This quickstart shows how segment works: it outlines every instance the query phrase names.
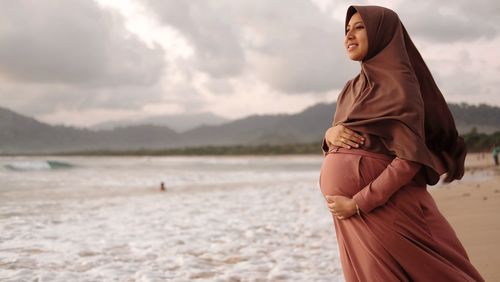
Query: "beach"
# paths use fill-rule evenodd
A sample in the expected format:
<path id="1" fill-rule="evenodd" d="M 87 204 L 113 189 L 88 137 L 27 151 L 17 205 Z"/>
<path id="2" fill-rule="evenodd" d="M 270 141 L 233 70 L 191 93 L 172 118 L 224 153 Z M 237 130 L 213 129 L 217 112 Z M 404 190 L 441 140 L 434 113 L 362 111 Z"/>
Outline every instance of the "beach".
<path id="1" fill-rule="evenodd" d="M 2 158 L 0 173 L 0 281 L 153 281 L 343 281 L 332 219 L 319 190 L 318 179 L 322 156 L 296 156 L 182 157 L 56 157 L 47 166 L 46 157 Z M 488 164 L 489 159 L 475 159 L 476 155 L 470 154 L 466 174 L 461 181 L 429 188 L 440 209 L 454 227 L 473 263 L 488 281 L 498 281 L 499 247 L 497 240 L 499 234 L 498 215 L 500 211 L 499 171 Z M 159 192 L 159 181 L 165 182 L 168 192 Z"/>
<path id="2" fill-rule="evenodd" d="M 430 190 L 441 211 L 452 225 L 465 248 L 473 264 L 478 270 L 486 281 L 500 281 L 500 244 L 498 240 L 500 236 L 500 167 L 493 167 L 493 160 L 488 153 L 482 158 L 480 154 L 468 154 L 466 164 L 466 175 L 476 175 L 477 180 L 465 183 L 454 183 Z M 487 180 L 483 179 L 486 174 Z"/>

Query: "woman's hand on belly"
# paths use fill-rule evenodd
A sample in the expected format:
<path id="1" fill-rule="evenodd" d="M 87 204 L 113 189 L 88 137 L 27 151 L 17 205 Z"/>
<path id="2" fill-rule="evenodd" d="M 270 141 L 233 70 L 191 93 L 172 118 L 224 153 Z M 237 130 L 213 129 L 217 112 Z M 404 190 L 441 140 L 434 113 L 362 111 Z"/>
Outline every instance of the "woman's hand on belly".
<path id="1" fill-rule="evenodd" d="M 333 215 L 340 219 L 346 219 L 356 214 L 358 210 L 356 203 L 353 199 L 347 197 L 341 196 L 336 196 L 326 195 L 325 197 L 329 209 Z"/>
<path id="2" fill-rule="evenodd" d="M 330 148 L 332 146 L 337 146 L 349 149 L 353 147 L 358 148 L 360 144 L 364 144 L 364 137 L 352 130 L 342 125 L 338 125 L 329 128 L 325 133 L 325 140 Z"/>

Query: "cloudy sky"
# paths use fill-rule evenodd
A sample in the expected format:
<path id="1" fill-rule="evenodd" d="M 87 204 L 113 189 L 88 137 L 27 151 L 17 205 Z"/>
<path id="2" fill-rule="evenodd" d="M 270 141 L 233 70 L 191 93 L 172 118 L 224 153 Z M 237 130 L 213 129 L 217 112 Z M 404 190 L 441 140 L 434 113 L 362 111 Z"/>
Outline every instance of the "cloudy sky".
<path id="1" fill-rule="evenodd" d="M 317 103 L 334 101 L 346 81 L 359 71 L 359 63 L 349 61 L 343 48 L 343 24 L 346 8 L 355 2 L 327 0 L 204 0 L 200 1 L 174 0 L 0 0 L 0 105 L 53 124 L 87 126 L 110 120 L 139 119 L 154 115 L 210 112 L 229 118 L 238 118 L 252 114 L 293 113 Z M 401 1 L 358 1 L 354 3 L 382 5 L 394 9 L 399 15 L 430 68 L 448 102 L 486 103 L 500 106 L 500 1 L 437 0 Z"/>

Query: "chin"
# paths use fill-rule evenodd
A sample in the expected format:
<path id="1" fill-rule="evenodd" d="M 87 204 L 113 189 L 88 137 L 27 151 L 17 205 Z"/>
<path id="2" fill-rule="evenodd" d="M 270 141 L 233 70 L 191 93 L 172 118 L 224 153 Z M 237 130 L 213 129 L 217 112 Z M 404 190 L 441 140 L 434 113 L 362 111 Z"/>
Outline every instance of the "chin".
<path id="1" fill-rule="evenodd" d="M 350 53 L 348 53 L 348 56 L 351 60 L 356 61 L 361 61 L 361 59 L 359 55 L 355 53 L 354 54 Z"/>
<path id="2" fill-rule="evenodd" d="M 360 61 L 363 59 L 358 56 L 349 56 L 350 59 L 354 61 Z"/>

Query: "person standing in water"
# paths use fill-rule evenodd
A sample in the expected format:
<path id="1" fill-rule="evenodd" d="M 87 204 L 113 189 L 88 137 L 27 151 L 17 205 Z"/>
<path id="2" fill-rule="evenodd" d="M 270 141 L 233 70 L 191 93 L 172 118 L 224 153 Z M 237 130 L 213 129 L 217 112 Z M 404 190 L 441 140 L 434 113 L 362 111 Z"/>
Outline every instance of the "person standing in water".
<path id="1" fill-rule="evenodd" d="M 495 144 L 493 149 L 492 154 L 494 160 L 495 166 L 498 166 L 499 164 L 499 157 L 498 157 L 500 153 L 500 146 L 497 144 Z"/>
<path id="2" fill-rule="evenodd" d="M 450 182 L 463 176 L 466 148 L 462 138 L 458 136 L 454 121 L 445 101 L 431 74 L 396 13 L 389 9 L 377 6 L 349 6 L 345 22 L 345 46 L 350 59 L 361 62 L 361 72 L 347 83 L 339 95 L 332 127 L 326 131 L 322 147 L 325 155 L 319 177 L 320 189 L 332 214 L 339 247 L 341 263 L 346 281 L 484 281 L 469 259 L 465 250 L 451 226 L 441 213 L 427 190 L 427 184 L 434 186 L 446 172 L 445 182 Z"/>

